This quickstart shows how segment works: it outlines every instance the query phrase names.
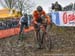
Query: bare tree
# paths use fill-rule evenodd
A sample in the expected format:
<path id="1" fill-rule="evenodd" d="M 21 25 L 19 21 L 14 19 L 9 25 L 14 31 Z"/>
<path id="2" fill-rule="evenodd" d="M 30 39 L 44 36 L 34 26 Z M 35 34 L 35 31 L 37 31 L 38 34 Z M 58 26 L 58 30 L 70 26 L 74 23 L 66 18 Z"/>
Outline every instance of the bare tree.
<path id="1" fill-rule="evenodd" d="M 18 0 L 17 6 L 20 11 L 22 12 L 31 13 L 31 12 L 36 4 L 35 3 L 34 1 L 30 0 Z"/>
<path id="2" fill-rule="evenodd" d="M 3 7 L 12 9 L 16 4 L 17 0 L 0 0 L 0 2 Z"/>
<path id="3" fill-rule="evenodd" d="M 33 9 L 35 5 L 35 2 L 32 0 L 0 0 L 0 2 L 3 7 L 13 9 L 13 8 L 16 9 L 20 10 L 21 14 L 23 12 L 30 13 L 31 13 L 31 12 Z"/>

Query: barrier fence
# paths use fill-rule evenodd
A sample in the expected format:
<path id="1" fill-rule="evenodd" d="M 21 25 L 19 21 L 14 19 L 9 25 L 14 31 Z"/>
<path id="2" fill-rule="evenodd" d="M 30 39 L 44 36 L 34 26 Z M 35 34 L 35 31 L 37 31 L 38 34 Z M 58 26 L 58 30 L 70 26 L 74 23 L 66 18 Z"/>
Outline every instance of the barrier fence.
<path id="1" fill-rule="evenodd" d="M 0 40 L 2 38 L 6 38 L 11 36 L 19 34 L 20 28 L 10 28 L 12 29 L 0 30 Z M 29 28 L 24 30 L 24 32 L 29 32 L 35 29 L 33 28 L 35 27 L 31 26 Z"/>

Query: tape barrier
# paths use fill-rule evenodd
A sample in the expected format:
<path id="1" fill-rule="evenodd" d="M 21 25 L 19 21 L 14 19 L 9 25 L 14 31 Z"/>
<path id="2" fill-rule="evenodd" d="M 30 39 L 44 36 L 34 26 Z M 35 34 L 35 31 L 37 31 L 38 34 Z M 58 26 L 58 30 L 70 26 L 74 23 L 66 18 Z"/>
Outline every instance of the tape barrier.
<path id="1" fill-rule="evenodd" d="M 6 38 L 11 36 L 19 34 L 20 28 L 10 28 L 12 29 L 0 30 L 0 40 L 2 38 Z M 24 29 L 24 32 L 29 32 L 35 29 L 33 28 L 35 27 L 31 26 L 27 29 Z"/>

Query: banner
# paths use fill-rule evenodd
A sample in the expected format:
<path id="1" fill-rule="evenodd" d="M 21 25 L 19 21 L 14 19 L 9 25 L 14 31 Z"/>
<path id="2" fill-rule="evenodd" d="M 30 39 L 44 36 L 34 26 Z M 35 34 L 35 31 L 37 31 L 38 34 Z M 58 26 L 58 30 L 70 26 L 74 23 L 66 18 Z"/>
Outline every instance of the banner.
<path id="1" fill-rule="evenodd" d="M 57 12 L 52 12 L 51 14 L 52 18 L 52 22 L 57 26 L 75 26 L 75 11 L 61 11 Z"/>

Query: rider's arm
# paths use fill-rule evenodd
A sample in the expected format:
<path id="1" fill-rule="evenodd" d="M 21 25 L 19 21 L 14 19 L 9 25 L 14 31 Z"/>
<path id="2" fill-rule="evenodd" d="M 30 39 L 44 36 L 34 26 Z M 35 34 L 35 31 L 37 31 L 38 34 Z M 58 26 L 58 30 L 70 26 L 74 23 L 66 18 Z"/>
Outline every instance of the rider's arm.
<path id="1" fill-rule="evenodd" d="M 34 24 L 37 24 L 37 22 L 35 18 L 32 19 L 34 20 L 32 20 Z"/>
<path id="2" fill-rule="evenodd" d="M 37 24 L 37 20 L 36 22 L 37 17 L 37 13 L 38 12 L 34 11 L 33 16 L 33 20 L 32 20 L 34 24 Z"/>
<path id="3" fill-rule="evenodd" d="M 51 22 L 50 18 L 51 19 L 49 16 L 46 16 L 46 18 L 48 22 L 49 25 Z"/>
<path id="4" fill-rule="evenodd" d="M 43 15 L 47 17 L 46 18 L 48 22 L 49 25 L 51 22 L 50 17 L 46 15 L 45 11 L 43 11 Z"/>

